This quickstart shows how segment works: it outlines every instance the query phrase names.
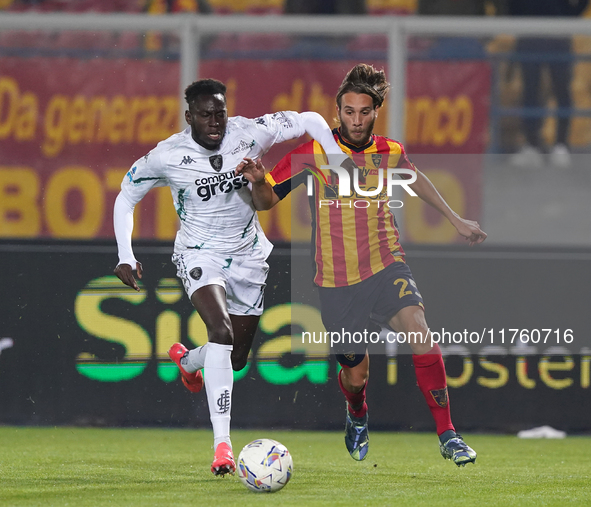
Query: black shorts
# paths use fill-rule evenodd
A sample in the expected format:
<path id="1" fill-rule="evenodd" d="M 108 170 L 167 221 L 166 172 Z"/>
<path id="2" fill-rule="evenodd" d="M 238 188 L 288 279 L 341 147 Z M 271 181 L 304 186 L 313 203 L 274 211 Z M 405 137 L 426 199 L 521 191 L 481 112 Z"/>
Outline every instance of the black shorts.
<path id="1" fill-rule="evenodd" d="M 343 338 L 342 342 L 332 348 L 341 366 L 354 367 L 363 360 L 367 347 L 367 340 L 360 338 L 374 332 L 379 332 L 395 314 L 407 306 L 419 306 L 424 309 L 423 299 L 412 276 L 410 268 L 403 262 L 394 262 L 383 270 L 367 279 L 350 286 L 331 288 L 319 287 L 322 321 L 327 331 L 341 334 Z M 350 338 L 356 333 L 357 340 Z"/>

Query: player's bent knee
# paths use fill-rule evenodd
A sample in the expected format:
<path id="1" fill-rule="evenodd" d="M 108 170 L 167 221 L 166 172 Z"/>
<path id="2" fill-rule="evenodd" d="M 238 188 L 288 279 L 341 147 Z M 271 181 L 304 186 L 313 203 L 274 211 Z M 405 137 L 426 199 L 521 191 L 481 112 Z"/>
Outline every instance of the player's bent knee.
<path id="1" fill-rule="evenodd" d="M 233 334 L 231 328 L 224 325 L 220 325 L 208 330 L 208 341 L 214 343 L 225 345 L 233 345 Z"/>

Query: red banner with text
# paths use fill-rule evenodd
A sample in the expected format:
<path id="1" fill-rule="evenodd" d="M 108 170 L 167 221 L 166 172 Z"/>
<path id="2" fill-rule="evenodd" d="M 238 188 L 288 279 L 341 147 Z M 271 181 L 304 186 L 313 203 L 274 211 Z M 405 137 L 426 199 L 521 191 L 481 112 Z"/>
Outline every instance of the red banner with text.
<path id="1" fill-rule="evenodd" d="M 0 59 L 0 238 L 31 238 L 88 239 L 113 237 L 112 208 L 123 176 L 134 161 L 179 129 L 178 63 L 153 60 L 44 58 L 5 58 Z M 429 154 L 424 166 L 412 158 L 431 178 L 452 207 L 462 214 L 478 220 L 481 207 L 480 158 L 472 158 L 470 164 L 444 162 L 449 154 L 483 154 L 486 148 L 490 87 L 490 68 L 485 62 L 468 61 L 464 62 L 409 62 L 406 109 L 406 147 L 409 154 Z M 345 74 L 357 61 L 204 60 L 200 70 L 201 76 L 213 77 L 226 82 L 229 114 L 253 117 L 277 110 L 314 110 L 323 115 L 332 126 L 336 126 L 334 95 Z M 178 223 L 167 188 L 152 191 L 136 209 L 135 238 L 173 240 Z M 441 218 L 419 208 L 408 231 L 408 240 L 415 242 L 452 242 L 457 240 L 453 232 L 441 231 Z M 292 237 L 289 203 L 282 203 L 271 211 L 259 214 L 264 227 L 273 241 L 291 241 Z M 263 160 L 268 169 L 300 141 L 292 141 L 274 147 Z M 387 116 L 385 107 L 379 114 L 375 133 L 386 133 Z"/>

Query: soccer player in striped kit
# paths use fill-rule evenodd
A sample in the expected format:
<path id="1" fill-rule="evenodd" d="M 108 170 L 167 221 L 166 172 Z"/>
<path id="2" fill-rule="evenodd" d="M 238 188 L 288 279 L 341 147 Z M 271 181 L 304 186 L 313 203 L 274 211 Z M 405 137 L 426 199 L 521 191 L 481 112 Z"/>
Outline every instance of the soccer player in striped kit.
<path id="1" fill-rule="evenodd" d="M 399 232 L 386 195 L 371 202 L 355 189 L 348 195 L 337 195 L 339 181 L 334 171 L 320 167 L 329 163 L 320 145 L 314 140 L 301 145 L 287 155 L 267 175 L 261 161 L 246 159 L 237 169 L 237 174 L 243 174 L 252 184 L 253 203 L 258 210 L 270 209 L 294 188 L 307 181 L 311 170 L 316 173 L 311 204 L 315 269 L 314 283 L 318 286 L 323 324 L 328 332 L 362 332 L 376 329 L 376 324 L 413 336 L 422 337 L 410 343 L 418 383 L 435 421 L 442 456 L 459 466 L 475 462 L 476 454 L 456 432 L 451 420 L 444 365 L 440 348 L 432 342 L 425 318 L 423 300 L 405 260 L 405 254 L 399 242 Z M 385 73 L 367 64 L 357 64 L 345 77 L 337 93 L 335 107 L 341 126 L 333 130 L 334 137 L 343 152 L 351 157 L 357 166 L 366 168 L 358 173 L 358 188 L 364 192 L 386 186 L 377 178 L 385 176 L 387 168 L 405 169 L 413 182 L 408 185 L 420 198 L 443 214 L 471 246 L 487 239 L 478 223 L 462 218 L 451 209 L 427 177 L 411 163 L 401 143 L 373 133 L 374 124 L 389 88 Z M 369 355 L 364 344 L 362 350 L 341 351 L 335 355 L 343 368 L 337 380 L 347 401 L 345 440 L 350 455 L 357 460 L 365 459 L 368 449 L 368 410 L 366 400 L 366 386 L 369 375 Z"/>

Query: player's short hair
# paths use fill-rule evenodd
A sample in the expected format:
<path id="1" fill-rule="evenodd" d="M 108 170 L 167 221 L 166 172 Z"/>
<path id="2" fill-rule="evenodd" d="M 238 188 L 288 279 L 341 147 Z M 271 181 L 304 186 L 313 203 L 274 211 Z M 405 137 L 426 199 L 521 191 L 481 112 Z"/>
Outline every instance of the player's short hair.
<path id="1" fill-rule="evenodd" d="M 226 91 L 226 87 L 224 83 L 214 79 L 201 79 L 190 84 L 185 90 L 185 100 L 189 105 L 197 99 L 201 95 L 207 95 L 222 94 L 225 98 Z"/>
<path id="2" fill-rule="evenodd" d="M 336 101 L 339 108 L 341 107 L 341 98 L 346 93 L 352 92 L 360 94 L 366 94 L 372 97 L 374 107 L 381 107 L 390 88 L 390 84 L 387 80 L 384 70 L 379 70 L 368 64 L 360 63 L 351 69 L 345 77 L 338 90 L 336 97 Z"/>

